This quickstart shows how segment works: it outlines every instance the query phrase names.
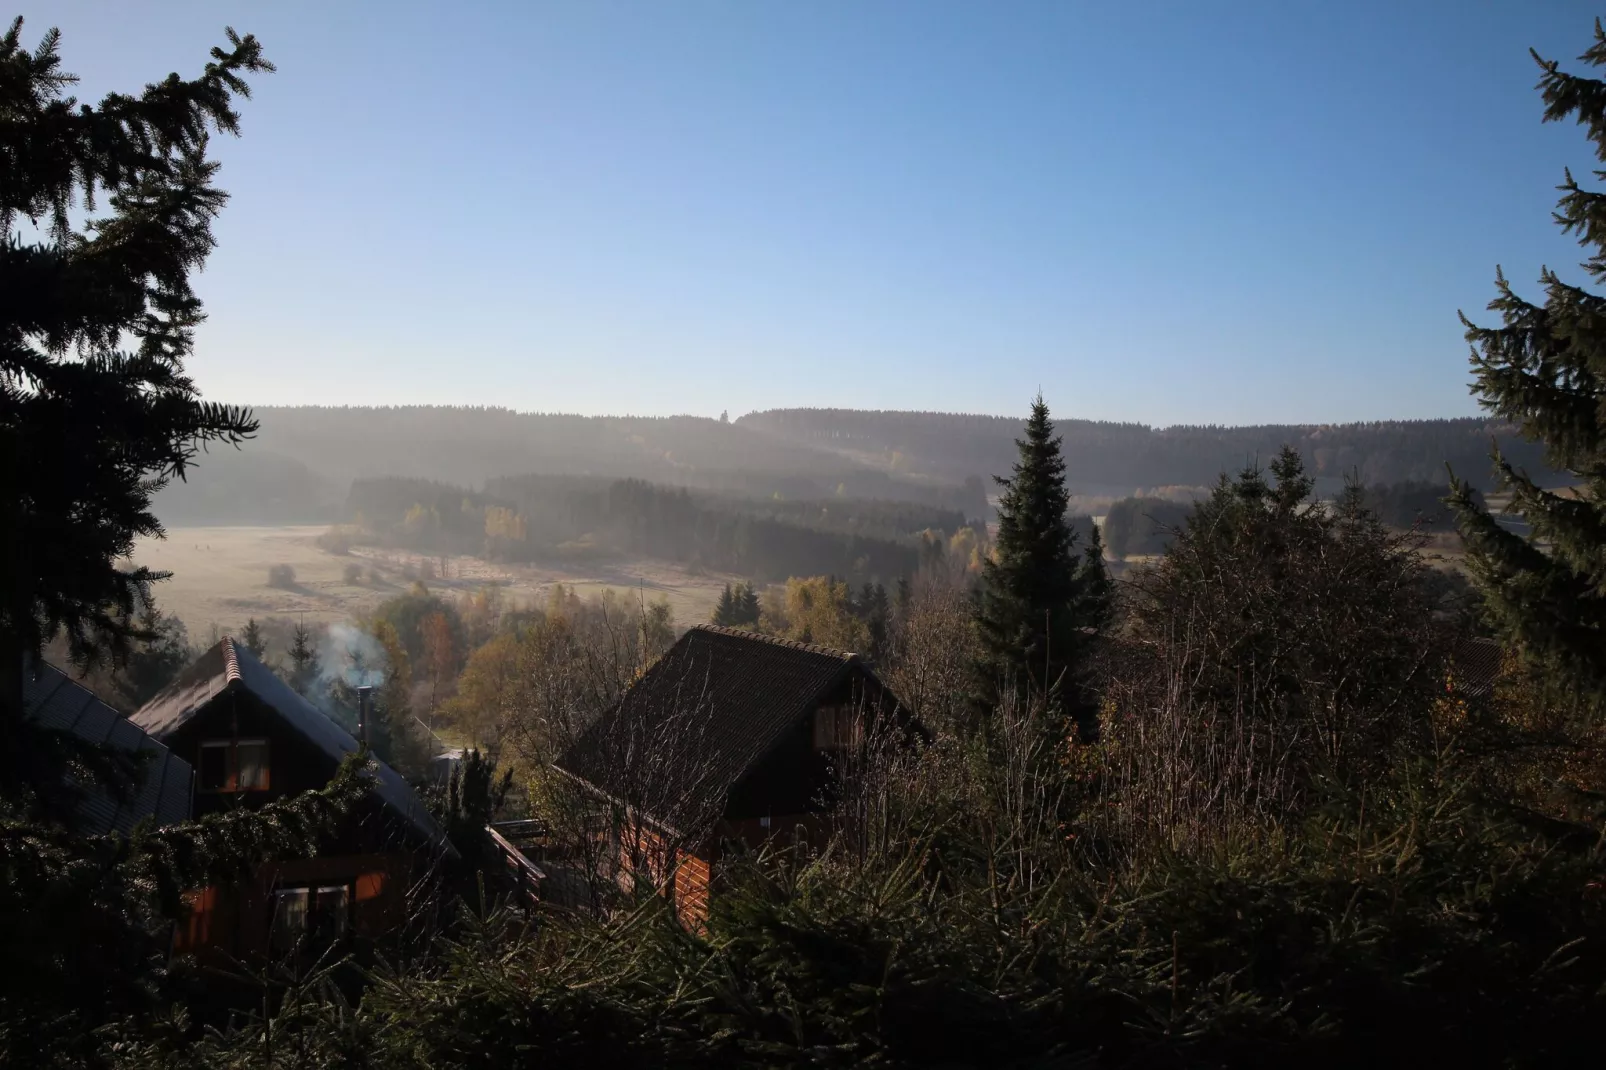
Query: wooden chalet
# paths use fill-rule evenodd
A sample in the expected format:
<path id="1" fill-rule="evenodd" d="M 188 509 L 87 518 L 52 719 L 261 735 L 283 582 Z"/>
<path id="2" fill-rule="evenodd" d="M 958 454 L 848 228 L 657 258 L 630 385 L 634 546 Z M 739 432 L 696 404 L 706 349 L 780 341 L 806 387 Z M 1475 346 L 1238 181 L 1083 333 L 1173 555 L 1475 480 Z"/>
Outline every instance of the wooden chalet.
<path id="1" fill-rule="evenodd" d="M 846 757 L 866 742 L 867 730 L 896 715 L 900 732 L 916 728 L 869 665 L 856 654 L 725 627 L 707 625 L 692 627 L 555 764 L 625 820 L 604 831 L 619 872 L 632 870 L 628 841 L 670 846 L 660 863 L 648 862 L 649 875 L 689 925 L 704 918 L 715 869 L 723 852 L 756 847 L 774 837 L 824 839 L 828 801 Z M 684 832 L 684 821 L 709 832 Z"/>
<path id="2" fill-rule="evenodd" d="M 270 863 L 242 886 L 201 888 L 187 895 L 191 914 L 175 939 L 176 949 L 215 961 L 248 960 L 281 955 L 301 945 L 317 946 L 352 935 L 379 936 L 405 920 L 408 891 L 422 872 L 455 852 L 417 794 L 394 769 L 376 760 L 373 791 L 334 851 L 311 858 Z M 345 757 L 360 744 L 340 725 L 289 686 L 232 638 L 223 638 L 131 717 L 131 722 L 195 767 L 193 812 L 197 816 L 238 808 L 255 808 L 278 798 L 326 786 Z"/>

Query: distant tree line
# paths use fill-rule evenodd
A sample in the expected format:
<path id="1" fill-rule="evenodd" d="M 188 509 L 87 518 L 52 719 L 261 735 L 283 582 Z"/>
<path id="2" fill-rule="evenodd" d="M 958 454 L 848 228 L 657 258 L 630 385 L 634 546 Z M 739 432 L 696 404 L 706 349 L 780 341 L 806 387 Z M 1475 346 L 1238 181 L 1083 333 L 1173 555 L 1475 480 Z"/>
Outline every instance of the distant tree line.
<path id="1" fill-rule="evenodd" d="M 1104 544 L 1117 560 L 1136 555 L 1152 555 L 1164 553 L 1169 546 L 1173 534 L 1193 511 L 1193 503 L 1150 497 L 1131 497 L 1115 502 L 1107 512 L 1103 528 Z"/>
<path id="2" fill-rule="evenodd" d="M 963 512 L 905 502 L 839 498 L 817 501 L 760 500 L 695 492 L 633 480 L 606 480 L 559 476 L 525 476 L 491 480 L 483 493 L 432 481 L 392 478 L 354 481 L 347 503 L 346 519 L 386 544 L 431 553 L 473 553 L 513 562 L 556 556 L 579 558 L 620 554 L 647 556 L 775 580 L 795 575 L 839 575 L 861 580 L 912 575 L 921 564 L 920 536 L 926 532 L 953 533 L 967 526 Z"/>
<path id="3" fill-rule="evenodd" d="M 1415 528 L 1422 531 L 1443 532 L 1456 530 L 1456 513 L 1446 502 L 1452 488 L 1447 484 L 1418 481 L 1409 481 L 1391 485 L 1376 485 L 1367 487 L 1365 493 L 1366 504 L 1385 525 L 1401 529 Z M 1468 490 L 1478 508 L 1482 507 L 1482 494 L 1475 490 Z"/>
<path id="4" fill-rule="evenodd" d="M 1318 480 L 1339 480 L 1355 472 L 1366 484 L 1442 480 L 1447 465 L 1479 487 L 1491 480 L 1490 439 L 1497 439 L 1507 460 L 1545 482 L 1557 476 L 1546 464 L 1541 445 L 1519 438 L 1504 420 L 1466 418 L 1327 425 L 1185 426 L 1157 428 L 1142 424 L 1070 420 L 1055 421 L 1062 437 L 1067 481 L 1072 493 L 1101 493 L 1108 487 L 1210 486 L 1222 471 L 1235 472 L 1275 456 L 1285 444 L 1298 451 L 1307 470 Z M 739 419 L 735 426 L 761 430 L 804 446 L 882 458 L 896 472 L 958 480 L 973 473 L 1002 471 L 1014 458 L 1019 418 L 953 414 L 826 409 L 785 409 L 750 414 Z"/>
<path id="5" fill-rule="evenodd" d="M 166 525 L 199 525 L 224 522 L 242 524 L 325 523 L 338 516 L 346 488 L 300 461 L 280 455 L 252 450 L 218 450 L 200 457 L 186 480 L 171 482 L 154 497 L 155 510 Z"/>
<path id="6" fill-rule="evenodd" d="M 1105 544 L 1114 558 L 1165 553 L 1170 546 L 1174 535 L 1194 511 L 1194 503 L 1155 497 L 1140 496 L 1121 499 L 1110 506 L 1104 522 L 1103 533 Z M 1366 507 L 1385 526 L 1401 530 L 1412 529 L 1424 532 L 1447 532 L 1456 530 L 1455 512 L 1444 502 L 1451 492 L 1449 485 L 1420 481 L 1407 481 L 1394 484 L 1378 484 L 1366 487 L 1362 494 Z M 1480 504 L 1483 497 L 1476 490 L 1470 492 Z"/>
<path id="7" fill-rule="evenodd" d="M 751 414 L 729 423 L 699 418 L 602 418 L 522 413 L 494 407 L 394 407 L 286 407 L 255 410 L 261 428 L 251 451 L 217 450 L 201 456 L 186 481 L 175 481 L 156 497 L 156 514 L 168 523 L 250 523 L 324 520 L 336 512 L 345 487 L 354 479 L 383 473 L 470 486 L 528 471 L 600 481 L 631 478 L 707 492 L 796 501 L 822 501 L 837 497 L 900 500 L 960 511 L 973 520 L 989 516 L 987 475 L 1013 464 L 1017 419 L 956 414 L 841 410 L 780 410 Z M 1221 471 L 1235 472 L 1273 456 L 1286 443 L 1295 448 L 1325 494 L 1351 473 L 1369 485 L 1443 480 L 1446 465 L 1478 487 L 1490 479 L 1489 442 L 1496 438 L 1508 460 L 1547 484 L 1557 481 L 1539 446 L 1519 438 L 1500 420 L 1452 419 L 1317 426 L 1170 427 L 1074 420 L 1058 421 L 1072 495 L 1124 495 L 1166 486 L 1209 487 Z"/>
<path id="8" fill-rule="evenodd" d="M 356 478 L 388 474 L 477 486 L 490 479 L 530 472 L 605 479 L 633 478 L 709 491 L 793 499 L 848 497 L 900 499 L 962 510 L 979 517 L 986 507 L 982 482 L 913 480 L 824 449 L 813 449 L 758 431 L 705 418 L 588 417 L 517 412 L 503 408 L 478 406 L 334 407 L 300 406 L 255 409 L 261 428 L 250 453 L 216 452 L 205 457 L 192 478 L 195 488 L 170 488 L 162 504 L 189 511 L 235 505 L 249 511 L 239 486 L 260 484 L 267 493 L 285 497 L 289 479 L 300 496 L 322 504 L 328 483 L 343 488 Z"/>

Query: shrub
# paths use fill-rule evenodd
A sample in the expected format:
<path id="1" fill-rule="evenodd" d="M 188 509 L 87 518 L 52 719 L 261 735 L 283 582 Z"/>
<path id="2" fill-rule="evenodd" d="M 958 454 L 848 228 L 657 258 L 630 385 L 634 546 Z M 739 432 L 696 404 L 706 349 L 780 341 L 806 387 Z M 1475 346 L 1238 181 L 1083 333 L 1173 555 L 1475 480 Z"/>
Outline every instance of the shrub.
<path id="1" fill-rule="evenodd" d="M 317 546 L 330 554 L 341 555 L 348 554 L 355 540 L 356 533 L 353 529 L 343 526 L 334 526 L 319 536 L 316 541 Z"/>
<path id="2" fill-rule="evenodd" d="M 363 571 L 362 566 L 354 562 L 346 565 L 343 573 L 344 581 L 347 585 L 358 586 L 362 585 L 363 575 Z"/>
<path id="3" fill-rule="evenodd" d="M 1131 584 L 1131 658 L 1113 672 L 1105 695 L 1109 736 L 1129 753 L 1162 759 L 1161 766 L 1129 769 L 1136 786 L 1195 784 L 1199 803 L 1223 801 L 1229 782 L 1244 801 L 1283 817 L 1317 781 L 1330 777 L 1356 786 L 1391 762 L 1394 747 L 1421 743 L 1442 652 L 1431 587 L 1412 538 L 1387 531 L 1352 490 L 1331 508 L 1311 500 L 1312 484 L 1297 453 L 1285 449 L 1270 468 L 1275 484 L 1254 468 L 1221 485 L 1195 508 L 1162 561 L 1135 574 Z M 1159 828 L 1176 825 L 1169 801 L 1155 815 Z"/>
<path id="4" fill-rule="evenodd" d="M 282 589 L 293 588 L 296 584 L 296 573 L 290 565 L 281 563 L 271 566 L 268 571 L 268 586 Z"/>

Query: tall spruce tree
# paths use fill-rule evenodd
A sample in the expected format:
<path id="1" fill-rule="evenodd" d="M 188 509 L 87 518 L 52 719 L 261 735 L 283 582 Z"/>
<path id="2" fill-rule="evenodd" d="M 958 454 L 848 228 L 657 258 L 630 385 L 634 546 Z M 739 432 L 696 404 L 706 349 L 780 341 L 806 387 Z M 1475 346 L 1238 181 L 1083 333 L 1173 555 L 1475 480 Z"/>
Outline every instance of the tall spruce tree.
<path id="1" fill-rule="evenodd" d="M 1066 712 L 1075 718 L 1084 735 L 1092 730 L 1092 708 L 1081 696 L 1077 678 L 1092 637 L 1106 625 L 1109 611 L 1109 580 L 1096 541 L 1090 540 L 1089 553 L 1078 552 L 1078 539 L 1067 519 L 1069 500 L 1060 442 L 1041 394 L 1034 400 L 1025 438 L 1017 441 L 1019 458 L 1010 477 L 994 477 L 1003 492 L 998 508 L 998 525 L 993 558 L 985 561 L 974 611 L 983 653 L 978 666 L 981 699 L 995 700 L 1002 685 L 1046 693 L 1058 687 Z"/>
<path id="2" fill-rule="evenodd" d="M 736 622 L 736 604 L 732 587 L 728 582 L 724 587 L 712 617 L 712 623 L 721 626 L 730 626 Z"/>
<path id="3" fill-rule="evenodd" d="M 216 48 L 200 76 L 189 81 L 172 74 L 136 95 L 110 93 L 94 106 L 65 95 L 77 79 L 61 69 L 57 31 L 47 31 L 33 52 L 23 47 L 20 17 L 0 39 L 0 502 L 0 724 L 20 711 L 23 659 L 59 631 L 65 631 L 74 660 L 90 661 L 104 648 L 121 653 L 140 632 L 137 609 L 160 573 L 124 565 L 137 537 L 163 534 L 149 507 L 152 493 L 175 476 L 182 478 L 198 449 L 208 442 L 238 443 L 257 427 L 246 410 L 202 402 L 183 367 L 203 312 L 188 280 L 214 247 L 211 224 L 228 196 L 214 185 L 218 164 L 207 157 L 209 132 L 237 133 L 234 97 L 250 95 L 244 74 L 272 71 L 255 39 L 228 31 L 229 49 Z M 96 212 L 103 196 L 110 213 L 74 226 L 76 212 Z M 37 240 L 17 229 L 23 219 L 39 228 Z"/>
<path id="4" fill-rule="evenodd" d="M 320 672 L 316 651 L 310 631 L 302 619 L 294 630 L 288 652 L 290 663 L 288 682 L 297 693 L 310 698 Z"/>
<path id="5" fill-rule="evenodd" d="M 755 627 L 759 624 L 761 616 L 761 608 L 758 594 L 752 583 L 744 581 L 737 586 L 734 596 L 735 612 L 734 622 L 737 626 L 748 627 Z"/>
<path id="6" fill-rule="evenodd" d="M 1488 307 L 1501 316 L 1501 327 L 1479 327 L 1462 315 L 1472 347 L 1473 389 L 1485 409 L 1514 423 L 1526 438 L 1544 443 L 1548 465 L 1572 474 L 1579 486 L 1576 491 L 1545 490 L 1495 450 L 1493 458 L 1499 484 L 1511 494 L 1508 511 L 1526 518 L 1532 533 L 1525 538 L 1501 526 L 1461 480 L 1453 480 L 1451 499 L 1467 549 L 1467 560 L 1494 630 L 1582 697 L 1606 702 L 1606 336 L 1599 327 L 1606 297 L 1566 282 L 1546 267 L 1539 276 L 1546 300 L 1540 306 L 1518 296 L 1497 268 L 1495 297 Z M 1540 68 L 1545 123 L 1574 117 L 1593 146 L 1597 160 L 1606 161 L 1606 81 L 1562 72 L 1558 64 L 1532 53 Z M 1554 221 L 1590 252 L 1581 266 L 1597 284 L 1606 279 L 1606 192 L 1583 189 L 1567 170 Z M 1606 33 L 1597 19 L 1594 43 L 1579 59 L 1593 68 L 1606 67 Z"/>
<path id="7" fill-rule="evenodd" d="M 265 655 L 266 647 L 266 639 L 259 624 L 253 618 L 249 618 L 241 633 L 241 640 L 251 654 L 260 660 Z"/>

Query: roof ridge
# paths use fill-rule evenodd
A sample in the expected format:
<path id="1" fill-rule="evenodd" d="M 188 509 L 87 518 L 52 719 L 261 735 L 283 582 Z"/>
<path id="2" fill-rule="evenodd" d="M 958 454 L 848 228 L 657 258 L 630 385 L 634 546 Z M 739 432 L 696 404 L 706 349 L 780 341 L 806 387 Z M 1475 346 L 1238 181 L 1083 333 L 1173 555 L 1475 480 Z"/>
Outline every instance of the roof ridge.
<path id="1" fill-rule="evenodd" d="M 235 647 L 235 641 L 231 635 L 224 635 L 220 642 L 223 651 L 225 676 L 229 683 L 239 682 L 241 675 L 238 656 Z"/>
<path id="2" fill-rule="evenodd" d="M 741 639 L 759 641 L 782 647 L 831 657 L 845 662 L 859 660 L 860 656 L 857 652 L 847 651 L 745 629 L 706 623 L 700 623 L 692 626 L 691 630 L 698 630 Z"/>

